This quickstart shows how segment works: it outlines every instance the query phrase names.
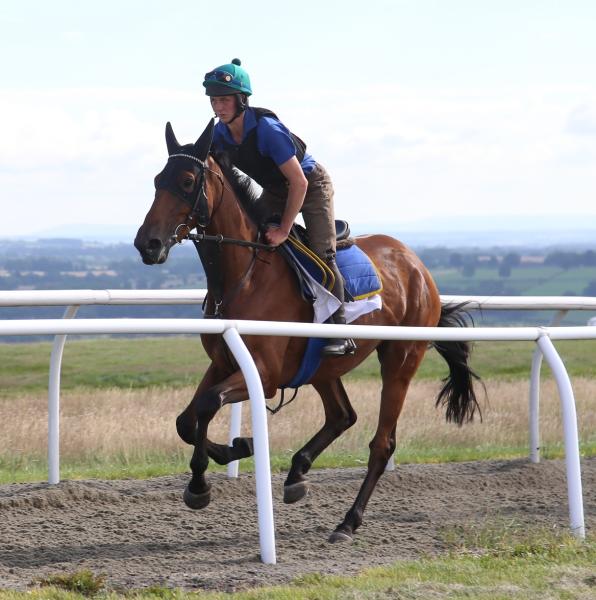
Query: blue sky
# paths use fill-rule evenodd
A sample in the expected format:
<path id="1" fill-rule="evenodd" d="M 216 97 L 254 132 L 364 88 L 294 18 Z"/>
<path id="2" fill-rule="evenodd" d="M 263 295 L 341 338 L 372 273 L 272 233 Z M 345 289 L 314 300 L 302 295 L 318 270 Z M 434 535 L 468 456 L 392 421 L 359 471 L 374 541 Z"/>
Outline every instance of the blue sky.
<path id="1" fill-rule="evenodd" d="M 253 80 L 252 104 L 271 108 L 306 142 L 312 154 L 330 170 L 336 187 L 336 215 L 361 223 L 387 223 L 394 230 L 413 220 L 454 216 L 582 215 L 596 220 L 596 1 L 517 0 L 305 1 L 296 4 L 268 1 L 239 2 L 165 1 L 48 2 L 20 0 L 0 4 L 0 38 L 1 89 L 0 184 L 3 191 L 0 236 L 13 235 L 25 226 L 30 232 L 58 225 L 87 223 L 139 225 L 153 198 L 152 180 L 166 159 L 163 128 L 170 119 L 180 142 L 197 138 L 211 115 L 201 84 L 203 73 L 238 56 Z"/>

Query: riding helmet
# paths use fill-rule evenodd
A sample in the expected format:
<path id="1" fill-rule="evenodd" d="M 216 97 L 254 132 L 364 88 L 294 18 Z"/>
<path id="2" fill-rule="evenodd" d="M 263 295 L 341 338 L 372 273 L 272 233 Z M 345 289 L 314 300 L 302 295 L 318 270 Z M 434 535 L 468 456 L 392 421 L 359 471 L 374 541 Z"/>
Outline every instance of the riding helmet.
<path id="1" fill-rule="evenodd" d="M 231 63 L 222 65 L 205 74 L 203 85 L 206 89 L 206 95 L 211 96 L 221 96 L 235 94 L 244 94 L 249 97 L 252 93 L 249 75 L 241 66 L 241 62 L 239 58 L 234 58 Z"/>

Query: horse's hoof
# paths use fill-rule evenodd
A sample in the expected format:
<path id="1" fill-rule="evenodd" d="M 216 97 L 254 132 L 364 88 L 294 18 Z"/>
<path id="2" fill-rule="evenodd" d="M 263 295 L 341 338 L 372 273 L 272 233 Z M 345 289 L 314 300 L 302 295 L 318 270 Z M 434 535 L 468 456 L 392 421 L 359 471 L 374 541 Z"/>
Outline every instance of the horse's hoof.
<path id="1" fill-rule="evenodd" d="M 353 541 L 352 536 L 342 531 L 335 530 L 330 536 L 328 540 L 331 544 L 340 543 L 352 543 Z"/>
<path id="2" fill-rule="evenodd" d="M 204 508 L 210 503 L 210 489 L 202 493 L 197 494 L 190 491 L 188 486 L 184 489 L 183 499 L 187 507 L 196 510 Z"/>
<path id="3" fill-rule="evenodd" d="M 238 458 L 246 458 L 254 455 L 254 449 L 253 438 L 247 437 L 238 437 L 234 438 L 232 443 L 234 449 L 238 454 Z"/>
<path id="4" fill-rule="evenodd" d="M 301 481 L 296 483 L 287 485 L 284 486 L 284 495 L 283 499 L 284 503 L 289 504 L 294 503 L 300 500 L 305 497 L 308 493 L 309 489 L 309 485 L 307 481 Z"/>

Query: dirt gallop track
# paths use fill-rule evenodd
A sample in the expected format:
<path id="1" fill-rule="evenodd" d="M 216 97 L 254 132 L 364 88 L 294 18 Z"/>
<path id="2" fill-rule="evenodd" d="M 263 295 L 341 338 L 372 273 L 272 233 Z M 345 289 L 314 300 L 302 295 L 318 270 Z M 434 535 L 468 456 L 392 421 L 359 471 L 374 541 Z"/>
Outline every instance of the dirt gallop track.
<path id="1" fill-rule="evenodd" d="M 281 500 L 283 476 L 273 476 L 278 565 L 268 566 L 259 563 L 254 477 L 244 474 L 237 480 L 227 480 L 223 474 L 212 475 L 213 489 L 211 505 L 198 513 L 185 508 L 180 497 L 188 476 L 163 477 L 144 481 L 70 481 L 51 487 L 46 484 L 20 484 L 0 486 L 0 587 L 24 589 L 38 576 L 87 569 L 106 575 L 109 588 L 140 588 L 151 585 L 228 590 L 286 582 L 303 573 L 357 573 L 360 569 L 427 554 L 438 554 L 446 550 L 444 528 L 465 524 L 485 524 L 502 519 L 567 528 L 568 516 L 565 468 L 563 461 L 546 461 L 536 466 L 525 460 L 431 465 L 404 465 L 383 477 L 365 514 L 365 522 L 352 545 L 328 545 L 326 538 L 351 504 L 364 475 L 364 469 L 322 470 L 311 473 L 312 491 L 302 503 L 286 507 Z M 585 513 L 588 527 L 596 526 L 596 459 L 582 460 Z"/>

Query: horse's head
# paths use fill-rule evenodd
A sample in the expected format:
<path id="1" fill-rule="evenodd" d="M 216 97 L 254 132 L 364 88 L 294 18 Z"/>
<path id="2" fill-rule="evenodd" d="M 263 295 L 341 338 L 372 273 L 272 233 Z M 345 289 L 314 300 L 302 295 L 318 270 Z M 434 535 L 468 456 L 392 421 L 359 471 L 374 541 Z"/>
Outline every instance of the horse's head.
<path id="1" fill-rule="evenodd" d="M 145 264 L 165 263 L 171 246 L 186 237 L 195 226 L 207 228 L 212 212 L 208 182 L 206 178 L 206 162 L 212 141 L 214 124 L 213 118 L 195 144 L 181 146 L 176 139 L 170 123 L 166 125 L 166 140 L 169 157 L 164 169 L 155 177 L 155 198 L 151 207 L 137 233 L 134 243 Z"/>

